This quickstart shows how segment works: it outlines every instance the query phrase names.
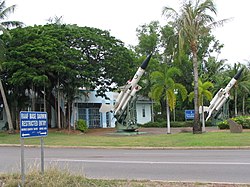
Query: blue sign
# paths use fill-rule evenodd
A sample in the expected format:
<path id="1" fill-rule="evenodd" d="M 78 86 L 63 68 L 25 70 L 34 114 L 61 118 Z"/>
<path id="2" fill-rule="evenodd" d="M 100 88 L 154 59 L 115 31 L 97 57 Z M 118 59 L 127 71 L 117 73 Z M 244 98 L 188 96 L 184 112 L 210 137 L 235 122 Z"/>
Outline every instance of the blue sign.
<path id="1" fill-rule="evenodd" d="M 195 114 L 194 110 L 185 110 L 185 119 L 188 120 L 190 119 L 194 119 L 194 112 Z"/>
<path id="2" fill-rule="evenodd" d="M 47 113 L 45 112 L 35 112 L 25 111 L 21 111 L 20 114 L 20 137 L 23 138 L 42 137 L 43 137 L 48 135 L 48 130 Z"/>

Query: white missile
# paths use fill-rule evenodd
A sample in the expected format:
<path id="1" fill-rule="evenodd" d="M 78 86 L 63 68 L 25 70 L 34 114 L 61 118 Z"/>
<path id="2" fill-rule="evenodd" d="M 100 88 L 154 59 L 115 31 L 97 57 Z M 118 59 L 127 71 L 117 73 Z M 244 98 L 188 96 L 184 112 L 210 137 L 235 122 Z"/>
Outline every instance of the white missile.
<path id="1" fill-rule="evenodd" d="M 243 69 L 244 68 L 240 69 L 238 73 L 233 77 L 224 89 L 222 88 L 219 90 L 212 100 L 211 99 L 210 105 L 207 110 L 208 114 L 206 120 L 206 121 L 210 118 L 213 113 L 217 111 L 221 108 L 228 98 L 230 94 L 229 93 L 230 90 L 235 84 L 241 75 Z"/>
<path id="2" fill-rule="evenodd" d="M 116 103 L 114 107 L 114 112 L 116 115 L 118 111 L 123 110 L 124 110 L 128 103 L 128 102 L 132 96 L 134 96 L 137 91 L 139 90 L 140 86 L 137 84 L 141 78 L 145 71 L 146 67 L 147 67 L 149 62 L 152 55 L 153 54 L 149 54 L 142 64 L 141 67 L 139 67 L 133 78 L 126 83 L 128 84 L 124 86 L 123 89 L 118 96 Z"/>
<path id="3" fill-rule="evenodd" d="M 136 92 L 140 90 L 141 88 L 138 84 L 139 81 L 144 73 L 146 68 L 147 68 L 149 62 L 152 55 L 153 54 L 151 54 L 147 56 L 147 57 L 143 62 L 141 66 L 140 66 L 135 74 L 132 79 L 132 80 L 127 81 L 127 83 L 126 85 L 121 87 L 121 91 L 118 96 L 115 103 L 114 107 L 109 105 L 103 104 L 102 105 L 99 111 L 102 112 L 113 111 L 115 115 L 117 112 L 122 111 L 125 109 L 130 99 L 134 96 Z"/>

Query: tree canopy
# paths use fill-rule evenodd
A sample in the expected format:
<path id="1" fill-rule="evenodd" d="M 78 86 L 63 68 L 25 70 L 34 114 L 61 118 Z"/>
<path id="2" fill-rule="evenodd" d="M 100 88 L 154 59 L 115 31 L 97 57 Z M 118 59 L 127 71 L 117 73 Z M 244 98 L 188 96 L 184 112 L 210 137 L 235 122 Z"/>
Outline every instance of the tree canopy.
<path id="1" fill-rule="evenodd" d="M 20 28 L 14 29 L 10 31 L 12 36 L 11 40 L 4 35 L 2 38 L 6 45 L 6 61 L 2 63 L 5 74 L 5 79 L 9 85 L 17 87 L 24 86 L 28 89 L 32 82 L 37 87 L 43 87 L 45 82 L 51 88 L 55 87 L 58 79 L 64 88 L 68 84 L 73 84 L 77 87 L 85 86 L 91 89 L 98 88 L 99 94 L 103 96 L 105 91 L 112 90 L 112 84 L 117 83 L 117 85 L 124 84 L 129 75 L 130 70 L 133 66 L 133 60 L 128 49 L 124 47 L 124 43 L 110 36 L 109 32 L 94 28 L 84 27 L 79 27 L 75 25 L 64 25 L 48 24 L 50 25 Z"/>

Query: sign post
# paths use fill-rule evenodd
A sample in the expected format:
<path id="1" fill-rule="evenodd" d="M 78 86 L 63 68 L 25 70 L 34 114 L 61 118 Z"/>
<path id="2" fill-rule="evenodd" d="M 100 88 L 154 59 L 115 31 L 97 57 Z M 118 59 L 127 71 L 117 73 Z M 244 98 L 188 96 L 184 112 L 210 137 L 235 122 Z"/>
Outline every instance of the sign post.
<path id="1" fill-rule="evenodd" d="M 194 114 L 195 114 L 194 110 L 185 110 L 185 120 L 193 120 L 194 118 Z"/>
<path id="2" fill-rule="evenodd" d="M 27 138 L 33 138 L 40 137 L 41 147 L 41 172 L 43 175 L 44 171 L 44 150 L 43 145 L 44 147 L 43 137 L 47 136 L 48 134 L 48 130 L 47 113 L 45 112 L 24 111 L 21 111 L 20 114 L 20 131 L 21 151 L 21 168 L 22 182 L 23 186 L 25 182 L 25 172 L 24 153 L 24 139 Z"/>

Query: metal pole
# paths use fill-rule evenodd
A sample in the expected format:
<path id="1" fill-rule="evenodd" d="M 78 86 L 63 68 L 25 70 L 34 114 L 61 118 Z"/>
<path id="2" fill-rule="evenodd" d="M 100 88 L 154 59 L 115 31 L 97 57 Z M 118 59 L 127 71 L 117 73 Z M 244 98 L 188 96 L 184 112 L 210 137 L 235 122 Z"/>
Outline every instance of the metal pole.
<path id="1" fill-rule="evenodd" d="M 22 186 L 24 186 L 25 182 L 25 170 L 24 155 L 24 138 L 22 138 L 20 139 L 21 143 L 21 172 L 22 182 Z"/>
<path id="2" fill-rule="evenodd" d="M 40 138 L 41 146 L 41 173 L 44 174 L 44 144 L 43 137 Z"/>

